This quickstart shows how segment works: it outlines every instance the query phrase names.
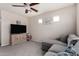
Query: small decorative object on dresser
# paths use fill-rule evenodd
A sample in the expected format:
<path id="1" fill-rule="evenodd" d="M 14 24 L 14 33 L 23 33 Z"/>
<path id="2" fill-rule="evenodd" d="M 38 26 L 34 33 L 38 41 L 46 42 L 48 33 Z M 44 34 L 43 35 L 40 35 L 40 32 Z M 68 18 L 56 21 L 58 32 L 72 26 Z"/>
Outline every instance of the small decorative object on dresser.
<path id="1" fill-rule="evenodd" d="M 17 19 L 16 24 L 21 24 L 21 21 L 18 21 Z"/>
<path id="2" fill-rule="evenodd" d="M 31 34 L 27 33 L 26 35 L 27 41 L 30 41 L 32 38 Z"/>

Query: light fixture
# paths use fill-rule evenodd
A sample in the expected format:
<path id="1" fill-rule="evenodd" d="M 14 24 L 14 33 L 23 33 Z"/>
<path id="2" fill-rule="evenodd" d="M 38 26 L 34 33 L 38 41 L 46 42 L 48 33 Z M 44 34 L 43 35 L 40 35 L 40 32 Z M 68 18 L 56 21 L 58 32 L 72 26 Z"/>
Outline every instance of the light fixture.
<path id="1" fill-rule="evenodd" d="M 31 8 L 29 3 L 27 3 L 27 10 L 30 11 L 31 11 Z"/>
<path id="2" fill-rule="evenodd" d="M 26 6 L 25 4 L 25 9 L 29 10 L 28 11 L 29 14 L 31 12 L 31 8 L 29 3 L 28 2 Z"/>

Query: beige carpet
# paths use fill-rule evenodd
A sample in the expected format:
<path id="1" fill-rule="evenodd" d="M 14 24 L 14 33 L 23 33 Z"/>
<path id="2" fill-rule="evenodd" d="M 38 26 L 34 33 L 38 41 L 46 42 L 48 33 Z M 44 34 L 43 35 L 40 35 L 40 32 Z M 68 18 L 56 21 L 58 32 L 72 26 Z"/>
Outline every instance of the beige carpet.
<path id="1" fill-rule="evenodd" d="M 32 42 L 27 42 L 16 45 L 12 46 L 0 47 L 0 56 L 41 56 L 42 54 L 41 48 L 41 44 L 39 43 L 34 42 L 30 41 Z"/>

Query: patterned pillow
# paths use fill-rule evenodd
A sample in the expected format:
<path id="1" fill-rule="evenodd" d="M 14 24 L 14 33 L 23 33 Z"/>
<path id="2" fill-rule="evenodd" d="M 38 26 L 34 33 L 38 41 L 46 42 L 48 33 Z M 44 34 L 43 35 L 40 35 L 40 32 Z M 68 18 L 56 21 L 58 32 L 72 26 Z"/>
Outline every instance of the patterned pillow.
<path id="1" fill-rule="evenodd" d="M 68 41 L 68 46 L 70 46 L 72 40 L 78 40 L 79 40 L 79 37 L 73 34 L 71 34 L 70 36 L 69 34 Z M 77 41 L 73 42 L 75 43 Z"/>

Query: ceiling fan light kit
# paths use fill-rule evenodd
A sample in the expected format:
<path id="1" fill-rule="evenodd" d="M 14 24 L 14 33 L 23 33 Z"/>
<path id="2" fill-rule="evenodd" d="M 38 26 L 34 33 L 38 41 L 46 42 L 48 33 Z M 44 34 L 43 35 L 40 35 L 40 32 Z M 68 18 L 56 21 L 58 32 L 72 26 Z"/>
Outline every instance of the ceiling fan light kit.
<path id="1" fill-rule="evenodd" d="M 28 13 L 32 11 L 37 12 L 39 11 L 35 9 L 31 6 L 34 6 L 40 4 L 38 3 L 23 3 L 23 5 L 11 5 L 14 7 L 24 7 L 25 9 L 25 13 Z"/>

